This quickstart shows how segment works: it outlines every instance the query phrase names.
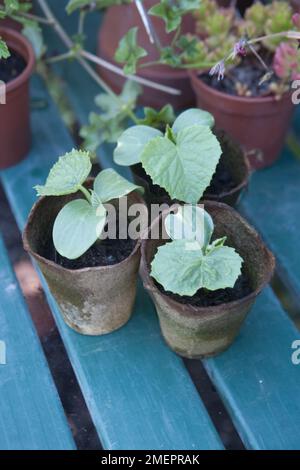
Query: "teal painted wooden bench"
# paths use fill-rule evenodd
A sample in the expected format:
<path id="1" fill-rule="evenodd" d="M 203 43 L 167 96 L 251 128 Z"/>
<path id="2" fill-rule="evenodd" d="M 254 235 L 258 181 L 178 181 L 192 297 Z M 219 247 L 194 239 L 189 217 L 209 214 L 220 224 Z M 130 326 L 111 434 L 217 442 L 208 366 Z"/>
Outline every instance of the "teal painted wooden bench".
<path id="1" fill-rule="evenodd" d="M 154 308 L 146 293 L 140 285 L 133 318 L 124 328 L 110 335 L 102 337 L 83 337 L 72 331 L 63 323 L 58 309 L 41 275 L 42 283 L 55 320 L 103 447 L 107 449 L 223 449 L 224 445 L 196 389 L 183 361 L 168 349 L 162 340 Z M 300 334 L 280 304 L 272 289 L 268 287 L 255 305 L 236 342 L 227 352 L 216 358 L 202 361 L 246 448 L 251 449 L 300 449 L 300 406 L 298 398 L 300 383 L 300 367 L 292 363 L 292 342 L 300 338 Z M 300 162 L 287 150 L 275 166 L 254 175 L 248 192 L 243 199 L 240 208 L 257 227 L 276 254 L 287 284 L 297 295 L 300 291 L 300 255 L 298 236 L 300 225 L 299 209 L 300 191 Z M 44 181 L 49 169 L 58 156 L 70 150 L 75 145 L 47 91 L 44 83 L 35 76 L 32 82 L 32 98 L 45 100 L 46 108 L 32 111 L 33 147 L 26 160 L 17 166 L 0 173 L 0 178 L 20 230 L 22 230 L 35 197 L 32 187 Z M 55 71 L 63 76 L 66 84 L 66 93 L 80 122 L 86 122 L 97 89 L 76 63 L 55 66 Z M 89 25 L 89 42 L 92 49 L 99 21 L 95 16 Z M 65 24 L 71 28 L 73 19 L 65 17 L 59 1 L 52 2 L 57 14 L 64 17 Z M 99 155 L 102 166 L 111 166 L 111 153 L 100 150 Z M 57 48 L 57 39 L 49 30 L 48 40 Z M 3 285 L 0 278 L 1 293 Z"/>
<path id="2" fill-rule="evenodd" d="M 11 268 L 3 242 L 0 235 L 0 289 L 1 293 L 0 308 L 0 338 L 5 346 L 5 351 L 0 368 L 0 450 L 26 450 L 30 449 L 53 450 L 74 449 L 75 445 L 57 392 L 46 361 L 16 279 Z"/>

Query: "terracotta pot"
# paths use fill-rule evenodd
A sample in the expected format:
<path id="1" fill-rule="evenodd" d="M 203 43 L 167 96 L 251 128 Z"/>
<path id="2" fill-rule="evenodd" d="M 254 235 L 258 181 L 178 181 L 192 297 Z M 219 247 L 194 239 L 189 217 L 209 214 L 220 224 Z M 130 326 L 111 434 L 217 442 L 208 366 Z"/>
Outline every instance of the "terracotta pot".
<path id="1" fill-rule="evenodd" d="M 142 247 L 141 273 L 145 287 L 149 292 L 155 304 L 157 311 L 163 336 L 170 348 L 183 357 L 192 358 L 199 358 L 213 356 L 220 353 L 228 348 L 237 336 L 244 321 L 256 298 L 264 287 L 270 280 L 274 270 L 275 262 L 273 255 L 266 247 L 257 233 L 235 210 L 221 203 L 205 202 L 205 209 L 212 215 L 215 225 L 214 237 L 228 236 L 226 244 L 234 247 L 243 258 L 245 268 L 252 285 L 252 293 L 239 300 L 205 308 L 201 308 L 177 302 L 169 296 L 163 293 L 158 289 L 150 275 L 150 266 L 158 247 L 167 242 L 160 240 L 143 240 Z M 152 223 L 152 229 L 157 229 L 158 224 L 162 223 L 169 211 L 166 211 Z"/>
<path id="2" fill-rule="evenodd" d="M 285 142 L 286 135 L 290 125 L 294 107 L 289 92 L 278 101 L 272 97 L 258 97 L 248 98 L 235 96 L 223 93 L 214 89 L 203 82 L 198 76 L 197 71 L 189 71 L 192 85 L 197 96 L 197 103 L 198 107 L 209 111 L 214 115 L 217 127 L 225 130 L 237 141 L 243 146 L 248 153 L 250 164 L 253 169 L 257 169 L 269 166 L 273 164 L 279 155 Z"/>
<path id="3" fill-rule="evenodd" d="M 120 66 L 114 60 L 114 56 L 120 40 L 127 32 L 131 27 L 138 26 L 138 44 L 148 51 L 148 56 L 142 59 L 141 63 L 155 60 L 159 57 L 155 46 L 150 43 L 149 38 L 146 32 L 135 4 L 132 3 L 128 5 L 113 6 L 107 9 L 100 29 L 98 43 L 98 52 L 99 56 L 108 61 Z M 168 103 L 172 105 L 177 109 L 182 109 L 192 106 L 195 101 L 195 97 L 190 84 L 188 75 L 186 71 L 160 65 L 138 70 L 138 75 L 161 84 L 173 87 L 182 91 L 181 95 L 176 96 L 144 86 L 144 92 L 141 98 L 140 103 L 144 105 L 160 108 Z M 99 73 L 104 80 L 119 94 L 125 82 L 124 78 L 99 66 Z M 165 31 L 165 25 L 162 19 L 152 16 L 151 19 L 160 41 L 163 46 L 169 45 L 174 33 L 168 34 Z M 187 15 L 184 19 L 182 29 L 183 33 L 193 32 L 195 28 L 192 16 Z M 144 4 L 147 10 L 157 3 L 157 0 L 144 0 Z"/>
<path id="4" fill-rule="evenodd" d="M 56 217 L 61 208 L 68 202 L 81 196 L 77 194 L 63 197 L 42 197 L 34 206 L 31 212 L 24 232 L 23 239 L 25 249 L 37 262 L 48 283 L 49 287 L 59 306 L 66 324 L 79 333 L 87 335 L 101 335 L 109 333 L 123 326 L 130 319 L 136 295 L 136 288 L 137 278 L 140 261 L 140 239 L 137 243 L 130 256 L 118 264 L 73 270 L 67 269 L 43 257 L 46 242 L 52 237 L 52 228 Z M 128 195 L 128 205 L 135 203 L 143 203 L 142 197 L 135 193 Z"/>
<path id="5" fill-rule="evenodd" d="M 228 204 L 234 206 L 237 202 L 242 192 L 248 185 L 250 174 L 250 167 L 245 152 L 241 149 L 239 145 L 234 142 L 229 135 L 222 131 L 215 131 L 224 151 L 226 148 L 226 153 L 221 157 L 225 162 L 224 164 L 228 169 L 233 178 L 236 183 L 232 189 L 227 191 L 225 190 L 218 194 L 213 194 L 209 193 L 209 189 L 205 192 L 204 197 L 207 200 L 211 200 Z M 155 204 L 161 204 L 165 203 L 170 205 L 175 201 L 172 201 L 166 191 L 156 185 L 151 184 L 151 179 L 146 174 L 141 164 L 131 166 L 131 169 L 135 183 L 143 187 L 145 191 L 145 198 L 148 205 Z"/>
<path id="6" fill-rule="evenodd" d="M 30 44 L 27 39 L 17 32 L 6 28 L 0 28 L 0 35 L 6 42 L 9 48 L 20 54 L 25 60 L 27 65 L 23 72 L 16 78 L 8 83 L 6 87 L 6 104 L 0 104 L 0 169 L 3 169 L 19 162 L 29 151 L 31 144 L 29 97 L 29 80 L 34 68 L 35 63 L 34 52 Z"/>

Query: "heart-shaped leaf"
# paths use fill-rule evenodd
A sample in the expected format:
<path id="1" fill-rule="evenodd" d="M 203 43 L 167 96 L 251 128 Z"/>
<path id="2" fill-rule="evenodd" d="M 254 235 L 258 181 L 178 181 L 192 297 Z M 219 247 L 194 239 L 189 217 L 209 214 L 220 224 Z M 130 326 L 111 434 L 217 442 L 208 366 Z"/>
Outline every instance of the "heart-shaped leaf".
<path id="1" fill-rule="evenodd" d="M 39 196 L 57 196 L 71 194 L 77 192 L 79 188 L 85 181 L 89 175 L 92 167 L 89 154 L 90 153 L 76 150 L 72 150 L 71 152 L 59 158 L 58 162 L 53 166 L 50 172 L 45 185 L 43 186 L 38 185 L 35 188 Z"/>
<path id="2" fill-rule="evenodd" d="M 113 199 L 119 198 L 128 194 L 135 190 L 140 190 L 138 191 L 143 192 L 143 188 L 134 184 L 133 184 L 124 178 L 112 169 L 107 169 L 100 172 L 96 178 L 94 184 L 94 190 L 98 197 L 101 201 L 103 203 L 110 201 Z"/>
<path id="3" fill-rule="evenodd" d="M 168 291 L 181 295 L 193 296 L 201 287 L 212 291 L 230 287 L 234 287 L 235 283 L 241 272 L 241 268 L 243 260 L 233 248 L 225 246 L 221 246 L 204 255 L 198 242 L 189 243 L 185 240 L 176 240 L 159 247 L 154 259 L 151 264 L 151 276 Z"/>
<path id="4" fill-rule="evenodd" d="M 55 248 L 60 255 L 69 259 L 76 259 L 83 255 L 96 241 L 100 237 L 106 222 L 106 208 L 101 204 L 96 208 L 83 199 L 77 199 L 66 204 L 59 213 L 55 221 L 53 229 L 53 240 Z"/>
<path id="5" fill-rule="evenodd" d="M 176 137 L 176 144 L 166 137 L 156 137 L 146 144 L 141 155 L 141 162 L 147 174 L 151 176 L 153 183 L 163 187 L 169 194 L 172 199 L 176 199 L 188 203 L 197 203 L 210 183 L 222 152 L 219 142 L 212 132 L 209 127 L 203 126 L 195 125 L 179 131 Z"/>
<path id="6" fill-rule="evenodd" d="M 114 160 L 117 164 L 126 166 L 133 165 L 141 161 L 141 155 L 144 149 L 145 145 L 155 137 L 164 135 L 160 131 L 151 127 L 142 125 L 140 125 L 131 127 L 124 131 L 118 140 L 117 146 L 114 152 Z"/>
<path id="7" fill-rule="evenodd" d="M 147 55 L 146 50 L 138 46 L 137 41 L 137 36 L 138 28 L 133 26 L 120 41 L 117 49 L 115 55 L 115 60 L 120 63 L 125 63 L 124 70 L 125 74 L 135 74 L 136 70 L 137 63 L 139 59 Z"/>
<path id="8" fill-rule="evenodd" d="M 176 214 L 169 214 L 165 220 L 165 225 L 166 231 L 172 240 L 178 240 L 197 241 L 201 248 L 206 248 L 210 241 L 214 230 L 214 225 L 211 216 L 201 207 L 194 205 L 184 205 L 178 207 Z"/>
<path id="9" fill-rule="evenodd" d="M 173 125 L 172 130 L 176 133 L 185 128 L 190 127 L 194 125 L 202 125 L 210 127 L 211 129 L 214 127 L 215 121 L 213 115 L 208 112 L 207 111 L 195 108 L 191 108 L 183 112 L 178 116 Z"/>

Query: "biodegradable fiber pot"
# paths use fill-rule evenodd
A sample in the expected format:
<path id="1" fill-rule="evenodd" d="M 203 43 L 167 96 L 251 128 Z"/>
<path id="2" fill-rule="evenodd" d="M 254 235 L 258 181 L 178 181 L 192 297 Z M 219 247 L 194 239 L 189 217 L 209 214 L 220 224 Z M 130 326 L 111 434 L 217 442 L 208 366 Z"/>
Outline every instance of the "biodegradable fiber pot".
<path id="1" fill-rule="evenodd" d="M 189 71 L 192 85 L 197 97 L 197 107 L 207 110 L 212 113 L 215 118 L 217 127 L 225 130 L 244 147 L 248 154 L 250 164 L 253 169 L 258 169 L 272 165 L 279 155 L 284 144 L 286 135 L 289 128 L 294 108 L 290 94 L 288 93 L 283 96 L 281 100 L 277 100 L 273 97 L 256 97 L 250 98 L 234 96 L 218 91 L 204 83 L 199 77 L 197 71 Z"/>
<path id="2" fill-rule="evenodd" d="M 67 269 L 44 257 L 45 248 L 52 234 L 52 228 L 56 217 L 61 208 L 72 199 L 78 198 L 80 194 L 60 197 L 42 197 L 34 206 L 31 212 L 23 235 L 24 247 L 37 262 L 46 279 L 52 293 L 58 303 L 65 322 L 74 330 L 84 335 L 100 335 L 112 332 L 125 324 L 130 319 L 136 295 L 136 288 L 137 278 L 140 261 L 140 240 L 138 240 L 130 256 L 118 264 L 73 270 Z M 136 203 L 143 204 L 142 198 L 137 193 L 131 193 L 128 197 L 128 206 Z"/>
<path id="3" fill-rule="evenodd" d="M 21 55 L 25 60 L 27 65 L 21 74 L 6 85 L 6 104 L 0 104 L 0 169 L 17 164 L 28 152 L 31 145 L 30 116 L 29 101 L 29 80 L 34 68 L 35 61 L 34 54 L 32 47 L 26 38 L 16 31 L 6 28 L 0 28 L 0 35 L 6 42 L 10 50 L 14 51 Z"/>
<path id="4" fill-rule="evenodd" d="M 225 189 L 218 193 L 212 193 L 209 187 L 204 194 L 205 200 L 212 200 L 218 202 L 222 202 L 234 206 L 238 201 L 243 190 L 247 187 L 250 176 L 250 168 L 246 154 L 238 144 L 224 131 L 216 130 L 215 133 L 219 140 L 223 151 L 222 159 L 224 166 L 230 174 L 235 184 L 231 189 Z M 145 191 L 145 198 L 148 205 L 155 204 L 171 204 L 172 202 L 166 191 L 158 186 L 152 184 L 151 178 L 146 174 L 141 164 L 131 165 L 131 170 L 135 184 L 142 186 Z"/>
<path id="5" fill-rule="evenodd" d="M 114 54 L 122 37 L 133 27 L 138 27 L 138 44 L 148 52 L 148 56 L 141 60 L 141 63 L 146 62 L 153 61 L 158 58 L 158 53 L 155 46 L 151 44 L 149 38 L 134 2 L 130 4 L 113 6 L 107 9 L 99 32 L 98 45 L 98 53 L 100 57 L 121 67 L 123 66 L 114 62 Z M 181 90 L 181 95 L 173 95 L 147 87 L 143 86 L 144 92 L 140 102 L 144 105 L 160 108 L 166 104 L 170 104 L 177 109 L 183 109 L 192 106 L 195 101 L 195 96 L 190 84 L 188 74 L 185 70 L 181 70 L 164 65 L 158 65 L 138 70 L 138 75 L 161 84 Z M 98 70 L 103 79 L 118 93 L 121 91 L 126 79 L 100 66 Z M 174 33 L 167 34 L 165 31 L 165 22 L 160 18 L 151 16 L 152 23 L 162 45 L 165 46 L 169 45 L 173 37 Z M 186 15 L 183 20 L 182 29 L 183 34 L 194 32 L 194 21 L 192 15 Z M 159 1 L 155 0 L 144 0 L 145 8 L 148 10 Z"/>
<path id="6" fill-rule="evenodd" d="M 270 280 L 274 270 L 275 261 L 273 256 L 263 243 L 256 231 L 233 209 L 223 203 L 205 202 L 205 208 L 213 218 L 215 225 L 214 237 L 228 236 L 226 245 L 235 247 L 239 254 L 243 257 L 247 274 L 251 282 L 252 292 L 247 296 L 239 300 L 211 307 L 201 308 L 177 302 L 159 290 L 150 275 L 150 266 L 158 247 L 166 242 L 159 240 L 153 240 L 149 239 L 142 242 L 142 252 L 141 273 L 145 287 L 149 292 L 155 304 L 157 311 L 163 336 L 170 348 L 183 357 L 192 358 L 199 358 L 213 356 L 227 349 L 232 343 L 239 332 L 242 324 L 257 297 L 263 288 Z M 165 211 L 161 216 L 155 220 L 151 226 L 153 230 L 164 220 L 169 211 Z"/>

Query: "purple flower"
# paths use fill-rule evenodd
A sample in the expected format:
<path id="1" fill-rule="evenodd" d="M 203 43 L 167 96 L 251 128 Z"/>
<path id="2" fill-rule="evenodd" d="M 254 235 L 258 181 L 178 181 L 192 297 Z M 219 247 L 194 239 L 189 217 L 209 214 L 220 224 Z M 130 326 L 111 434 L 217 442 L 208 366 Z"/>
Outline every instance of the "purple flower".
<path id="1" fill-rule="evenodd" d="M 225 65 L 224 60 L 221 60 L 221 61 L 214 65 L 211 69 L 209 73 L 210 76 L 218 75 L 218 80 L 220 80 L 224 79 L 225 69 Z"/>
<path id="2" fill-rule="evenodd" d="M 238 56 L 240 56 L 245 57 L 247 52 L 246 49 L 247 42 L 245 39 L 241 39 L 236 43 L 235 44 L 232 52 L 229 57 L 230 59 L 234 59 Z"/>

